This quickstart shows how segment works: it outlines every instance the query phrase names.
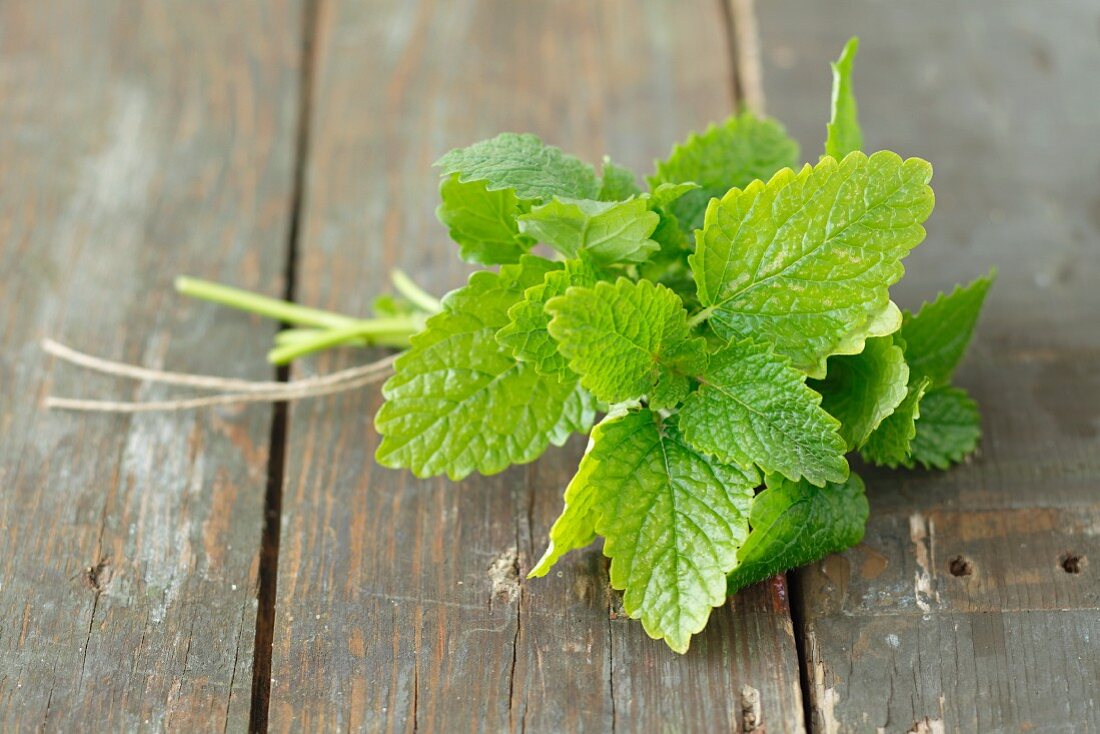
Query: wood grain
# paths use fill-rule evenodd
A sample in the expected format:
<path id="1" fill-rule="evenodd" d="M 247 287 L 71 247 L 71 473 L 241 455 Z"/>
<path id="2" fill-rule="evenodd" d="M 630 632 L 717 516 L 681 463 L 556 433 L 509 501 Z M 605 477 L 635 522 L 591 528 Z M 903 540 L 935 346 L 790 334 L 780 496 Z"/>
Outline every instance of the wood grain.
<path id="1" fill-rule="evenodd" d="M 37 343 L 47 335 L 102 356 L 176 369 L 270 380 L 262 358 L 272 326 L 179 300 L 171 292 L 172 277 L 186 272 L 278 293 L 287 251 L 296 115 L 301 10 L 295 0 L 175 3 L 83 1 L 4 3 L 0 8 L 0 392 L 0 729 L 5 731 L 174 729 L 203 731 L 246 728 L 249 714 L 258 557 L 271 418 L 269 407 L 127 417 L 46 413 L 39 405 L 46 394 L 150 399 L 162 392 L 92 376 L 46 360 Z"/>
<path id="2" fill-rule="evenodd" d="M 783 580 L 752 589 L 718 611 L 686 657 L 675 656 L 623 617 L 597 550 L 574 554 L 548 581 L 522 581 L 540 551 L 583 443 L 579 440 L 532 465 L 456 484 L 380 469 L 371 459 L 377 440 L 370 421 L 380 402 L 377 389 L 291 408 L 273 666 L 271 722 L 275 730 L 432 731 L 481 730 L 588 731 L 739 730 L 744 685 L 758 690 L 767 731 L 799 731 L 802 711 L 794 644 Z M 732 110 L 729 53 L 720 3 L 700 1 L 669 5 L 652 1 L 518 3 L 505 0 L 391 3 L 334 0 L 321 3 L 299 273 L 301 301 L 361 313 L 398 265 L 437 292 L 462 284 L 465 272 L 435 215 L 437 178 L 429 166 L 444 151 L 506 130 L 531 131 L 594 162 L 604 153 L 645 173 L 675 140 Z M 331 370 L 363 355 L 324 356 L 307 369 Z"/>
<path id="3" fill-rule="evenodd" d="M 867 471 L 872 514 L 864 544 L 798 574 L 815 731 L 1090 731 L 1100 729 L 1100 657 L 1093 652 L 1100 629 L 1100 503 L 1095 492 L 1100 483 L 1100 345 L 1099 312 L 1100 178 L 1100 98 L 1091 92 L 1100 63 L 1100 10 L 1085 0 L 902 4 L 851 0 L 823 5 L 776 0 L 759 5 L 769 111 L 788 122 L 810 155 L 821 146 L 828 109 L 828 67 L 850 33 L 862 36 L 855 83 L 869 150 L 887 147 L 934 162 L 937 205 L 927 240 L 909 261 L 899 300 L 907 307 L 995 265 L 1001 270 L 969 359 L 957 378 L 982 404 L 985 435 L 980 456 L 949 473 Z"/>

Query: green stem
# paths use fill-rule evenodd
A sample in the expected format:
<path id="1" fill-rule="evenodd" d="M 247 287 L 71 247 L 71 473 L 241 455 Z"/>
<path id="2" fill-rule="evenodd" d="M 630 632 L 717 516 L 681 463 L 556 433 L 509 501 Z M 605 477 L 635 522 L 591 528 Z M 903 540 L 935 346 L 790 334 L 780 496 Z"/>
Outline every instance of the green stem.
<path id="1" fill-rule="evenodd" d="M 298 344 L 315 340 L 321 335 L 328 331 L 323 329 L 304 328 L 286 328 L 279 331 L 275 334 L 274 341 L 275 346 L 282 346 L 292 344 Z M 348 343 L 362 344 L 366 345 L 366 340 L 362 338 L 356 338 Z"/>
<path id="2" fill-rule="evenodd" d="M 688 328 L 694 328 L 704 322 L 712 315 L 714 309 L 713 305 L 698 312 L 689 318 L 688 323 Z"/>
<path id="3" fill-rule="evenodd" d="M 271 318 L 289 324 L 331 329 L 341 328 L 360 323 L 357 319 L 337 313 L 307 307 L 243 290 L 203 280 L 186 277 L 178 277 L 175 282 L 176 290 L 183 295 Z"/>
<path id="4" fill-rule="evenodd" d="M 317 331 L 315 335 L 296 337 L 288 343 L 279 344 L 268 353 L 268 361 L 276 365 L 286 364 L 300 357 L 316 352 L 350 343 L 385 344 L 386 346 L 405 347 L 409 346 L 409 337 L 423 327 L 419 320 L 411 317 L 364 320 L 348 326 Z"/>
<path id="5" fill-rule="evenodd" d="M 310 343 L 319 339 L 324 335 L 329 334 L 331 330 L 304 328 L 288 328 L 277 332 L 274 339 L 274 343 L 276 347 L 298 344 Z M 399 335 L 380 335 L 372 337 L 366 337 L 358 335 L 352 336 L 337 346 L 383 346 L 401 348 L 407 348 L 409 344 L 408 334 L 403 333 Z"/>
<path id="6" fill-rule="evenodd" d="M 399 269 L 394 269 L 391 274 L 392 283 L 398 292 L 415 305 L 430 314 L 435 314 L 442 310 L 441 301 L 424 290 L 419 286 L 407 275 Z"/>
<path id="7" fill-rule="evenodd" d="M 424 328 L 426 316 L 441 310 L 441 303 L 414 283 L 408 276 L 398 271 L 393 276 L 395 287 L 410 301 L 427 314 L 419 312 L 408 316 L 360 319 L 328 311 L 307 307 L 228 286 L 193 278 L 181 277 L 176 280 L 176 290 L 184 295 L 274 319 L 299 328 L 284 329 L 275 336 L 275 347 L 268 353 L 268 360 L 275 364 L 285 364 L 301 356 L 343 345 L 382 346 L 404 349 L 409 347 L 411 336 Z"/>

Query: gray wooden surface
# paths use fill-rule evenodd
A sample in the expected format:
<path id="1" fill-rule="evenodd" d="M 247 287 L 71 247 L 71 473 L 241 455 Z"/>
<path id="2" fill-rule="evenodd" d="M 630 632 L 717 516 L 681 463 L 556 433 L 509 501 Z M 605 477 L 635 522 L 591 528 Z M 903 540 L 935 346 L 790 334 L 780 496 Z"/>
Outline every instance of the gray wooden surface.
<path id="1" fill-rule="evenodd" d="M 157 390 L 102 379 L 51 362 L 37 347 L 45 335 L 114 359 L 268 380 L 272 374 L 260 358 L 273 326 L 180 301 L 171 291 L 173 275 L 186 272 L 278 293 L 286 256 L 297 110 L 300 8 L 294 3 L 257 1 L 166 4 L 90 1 L 0 4 L 0 378 L 0 730 L 243 730 L 250 716 L 257 570 L 272 415 L 271 407 L 129 417 L 45 413 L 39 403 L 46 394 L 153 398 Z"/>
<path id="2" fill-rule="evenodd" d="M 886 3 L 863 0 L 811 3 L 749 0 L 559 2 L 312 0 L 167 2 L 0 2 L 0 525 L 0 730 L 559 731 L 746 731 L 742 687 L 760 692 L 763 731 L 1100 732 L 1095 690 L 1100 680 L 1100 500 L 1100 292 L 1100 96 L 1100 10 L 1089 0 Z M 864 39 L 855 79 L 868 146 L 933 160 L 938 206 L 896 298 L 907 306 L 997 265 L 1001 275 L 960 380 L 983 405 L 986 434 L 980 456 L 947 474 L 865 471 L 873 511 L 865 542 L 849 552 L 744 591 L 716 613 L 687 656 L 673 655 L 624 618 L 597 550 L 574 554 L 547 580 L 522 579 L 542 548 L 582 442 L 492 478 L 423 481 L 373 465 L 378 389 L 277 409 L 259 406 L 136 418 L 44 413 L 44 394 L 152 398 L 160 389 L 88 376 L 44 357 L 36 343 L 45 335 L 111 358 L 180 370 L 271 379 L 262 359 L 274 326 L 173 296 L 171 278 L 183 272 L 364 314 L 396 265 L 440 293 L 466 278 L 434 214 L 437 179 L 429 164 L 443 151 L 504 130 L 531 131 L 595 162 L 604 152 L 644 173 L 682 135 L 732 111 L 738 93 L 754 98 L 753 61 L 759 61 L 768 112 L 782 119 L 815 159 L 828 110 L 828 64 L 851 33 Z M 371 357 L 352 350 L 305 361 L 295 374 L 323 373 Z M 749 19 L 760 28 L 759 57 L 747 46 Z"/>

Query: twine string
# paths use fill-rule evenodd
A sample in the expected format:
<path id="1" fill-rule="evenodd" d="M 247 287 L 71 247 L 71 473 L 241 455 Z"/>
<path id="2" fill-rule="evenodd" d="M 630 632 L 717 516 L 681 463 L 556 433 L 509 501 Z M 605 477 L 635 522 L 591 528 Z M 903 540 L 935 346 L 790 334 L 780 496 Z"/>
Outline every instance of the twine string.
<path id="1" fill-rule="evenodd" d="M 226 404 L 264 402 L 285 402 L 330 395 L 356 389 L 383 380 L 392 373 L 393 363 L 398 355 L 392 355 L 368 364 L 328 374 L 285 382 L 271 381 L 256 381 L 158 370 L 104 359 L 81 352 L 47 338 L 40 346 L 49 354 L 63 361 L 98 373 L 142 381 L 208 390 L 223 390 L 221 394 L 195 398 L 140 402 L 80 399 L 50 396 L 44 401 L 48 409 L 95 412 L 131 413 L 161 411 L 179 411 Z"/>

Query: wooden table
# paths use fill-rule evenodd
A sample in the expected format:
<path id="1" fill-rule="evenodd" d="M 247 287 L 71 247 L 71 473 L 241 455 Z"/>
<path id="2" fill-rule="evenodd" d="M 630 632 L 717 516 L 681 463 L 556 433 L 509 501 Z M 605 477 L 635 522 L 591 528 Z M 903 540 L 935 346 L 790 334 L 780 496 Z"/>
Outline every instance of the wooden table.
<path id="1" fill-rule="evenodd" d="M 759 731 L 1100 732 L 1100 21 L 1094 0 L 762 2 L 753 16 L 747 0 L 447 1 L 279 0 L 172 2 L 122 0 L 40 0 L 0 4 L 0 672 L 0 730 L 465 731 L 745 731 L 755 714 Z M 980 456 L 948 474 L 867 472 L 872 514 L 865 542 L 853 550 L 742 592 L 716 613 L 687 656 L 676 656 L 624 618 L 597 550 L 574 554 L 546 581 L 521 580 L 542 548 L 582 442 L 495 477 L 422 481 L 374 466 L 376 389 L 305 403 L 125 417 L 46 413 L 45 394 L 155 398 L 163 389 L 91 376 L 45 358 L 37 344 L 46 335 L 110 358 L 179 370 L 270 380 L 263 356 L 273 325 L 175 297 L 170 282 L 185 272 L 356 314 L 401 266 L 440 293 L 466 277 L 434 214 L 437 180 L 429 164 L 444 151 L 503 130 L 530 131 L 594 161 L 603 153 L 643 171 L 676 140 L 733 110 L 742 96 L 785 121 L 813 160 L 825 135 L 830 61 L 850 33 L 864 39 L 856 80 L 868 145 L 932 159 L 939 205 L 896 299 L 908 306 L 997 265 L 1001 275 L 960 381 L 982 402 L 986 431 Z M 294 374 L 324 373 L 365 359 L 345 351 L 304 362 Z"/>

